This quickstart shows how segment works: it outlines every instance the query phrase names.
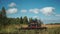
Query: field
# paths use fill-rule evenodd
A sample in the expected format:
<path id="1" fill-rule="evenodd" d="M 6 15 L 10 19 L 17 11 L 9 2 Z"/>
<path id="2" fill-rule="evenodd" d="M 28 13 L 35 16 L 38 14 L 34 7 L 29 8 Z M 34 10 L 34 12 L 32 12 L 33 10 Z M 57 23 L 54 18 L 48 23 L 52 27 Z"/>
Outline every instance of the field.
<path id="1" fill-rule="evenodd" d="M 4 33 L 9 34 L 7 33 L 14 34 L 60 34 L 60 25 L 42 25 L 43 27 L 47 27 L 48 28 L 47 31 L 43 30 L 20 30 L 18 29 L 22 27 L 20 26 L 25 27 L 27 27 L 27 25 L 21 25 L 23 24 L 19 25 L 12 25 L 6 26 L 6 27 L 1 29 L 0 32 L 1 33 L 2 33 L 6 34 Z"/>
<path id="2" fill-rule="evenodd" d="M 46 24 L 48 25 L 42 25 L 43 27 L 54 28 L 60 27 L 60 25 L 52 25 Z"/>

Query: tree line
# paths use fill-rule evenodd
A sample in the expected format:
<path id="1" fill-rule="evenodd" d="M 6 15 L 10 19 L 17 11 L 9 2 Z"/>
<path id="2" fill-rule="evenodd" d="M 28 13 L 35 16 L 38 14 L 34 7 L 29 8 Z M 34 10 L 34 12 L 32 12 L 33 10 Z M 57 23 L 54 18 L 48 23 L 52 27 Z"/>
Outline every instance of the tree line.
<path id="1" fill-rule="evenodd" d="M 19 19 L 18 17 L 16 18 L 8 18 L 6 15 L 6 11 L 4 7 L 2 7 L 2 10 L 0 12 L 0 25 L 4 25 L 5 27 L 5 25 L 16 24 L 27 24 L 33 20 L 37 21 L 39 19 L 35 18 L 36 19 L 31 18 L 27 18 L 27 16 L 22 17 L 22 15 Z M 40 19 L 40 23 L 43 23 L 41 21 Z"/>

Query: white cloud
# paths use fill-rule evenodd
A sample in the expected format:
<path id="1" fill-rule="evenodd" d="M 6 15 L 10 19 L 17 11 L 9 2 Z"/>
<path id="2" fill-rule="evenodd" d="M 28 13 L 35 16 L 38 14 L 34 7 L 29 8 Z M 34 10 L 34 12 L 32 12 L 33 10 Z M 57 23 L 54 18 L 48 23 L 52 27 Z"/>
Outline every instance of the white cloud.
<path id="1" fill-rule="evenodd" d="M 60 17 L 60 14 L 59 14 L 54 15 Z"/>
<path id="2" fill-rule="evenodd" d="M 54 13 L 55 8 L 53 7 L 45 7 L 41 9 L 40 8 L 40 12 L 41 12 L 46 15 L 50 15 Z"/>
<path id="3" fill-rule="evenodd" d="M 54 12 L 55 8 L 53 7 L 45 7 L 41 9 L 36 8 L 32 9 L 31 9 L 28 11 L 36 14 L 41 13 L 43 13 L 44 15 L 48 15 L 48 16 L 52 14 L 54 14 Z"/>
<path id="4" fill-rule="evenodd" d="M 21 11 L 21 12 L 26 13 L 28 11 L 24 9 L 22 10 Z"/>
<path id="5" fill-rule="evenodd" d="M 39 17 L 39 16 L 33 16 L 33 18 L 41 19 Z"/>
<path id="6" fill-rule="evenodd" d="M 13 7 L 17 5 L 13 2 L 9 4 L 9 7 Z"/>
<path id="7" fill-rule="evenodd" d="M 9 14 L 15 13 L 19 10 L 16 8 L 11 8 L 7 10 L 8 15 Z"/>
<path id="8" fill-rule="evenodd" d="M 31 9 L 28 11 L 36 14 L 40 13 L 39 12 L 39 9 L 35 8 L 36 9 Z"/>

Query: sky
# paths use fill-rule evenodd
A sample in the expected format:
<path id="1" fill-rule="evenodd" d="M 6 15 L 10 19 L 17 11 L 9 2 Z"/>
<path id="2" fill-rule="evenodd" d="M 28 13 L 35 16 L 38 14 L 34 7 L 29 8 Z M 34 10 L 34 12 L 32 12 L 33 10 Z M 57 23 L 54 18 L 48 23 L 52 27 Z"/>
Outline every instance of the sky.
<path id="1" fill-rule="evenodd" d="M 3 6 L 4 6 L 6 10 L 7 16 L 7 17 L 11 18 L 15 18 L 19 17 L 23 16 L 21 17 L 27 16 L 28 18 L 32 18 L 30 17 L 40 19 L 45 23 L 60 23 L 60 0 L 0 0 L 0 11 Z"/>

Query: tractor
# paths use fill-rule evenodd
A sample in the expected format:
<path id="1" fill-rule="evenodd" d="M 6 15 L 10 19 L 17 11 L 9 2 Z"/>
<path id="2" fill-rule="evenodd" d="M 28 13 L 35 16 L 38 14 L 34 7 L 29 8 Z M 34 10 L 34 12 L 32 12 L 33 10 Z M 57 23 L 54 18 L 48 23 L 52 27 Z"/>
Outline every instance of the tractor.
<path id="1" fill-rule="evenodd" d="M 27 30 L 34 29 L 38 29 L 42 30 L 45 29 L 46 31 L 47 27 L 43 27 L 42 28 L 41 23 L 38 19 L 38 21 L 32 20 L 32 21 L 28 23 L 28 27 L 21 27 L 21 29 L 26 29 L 24 30 L 29 29 Z M 40 24 L 39 25 L 39 23 L 40 23 Z"/>

